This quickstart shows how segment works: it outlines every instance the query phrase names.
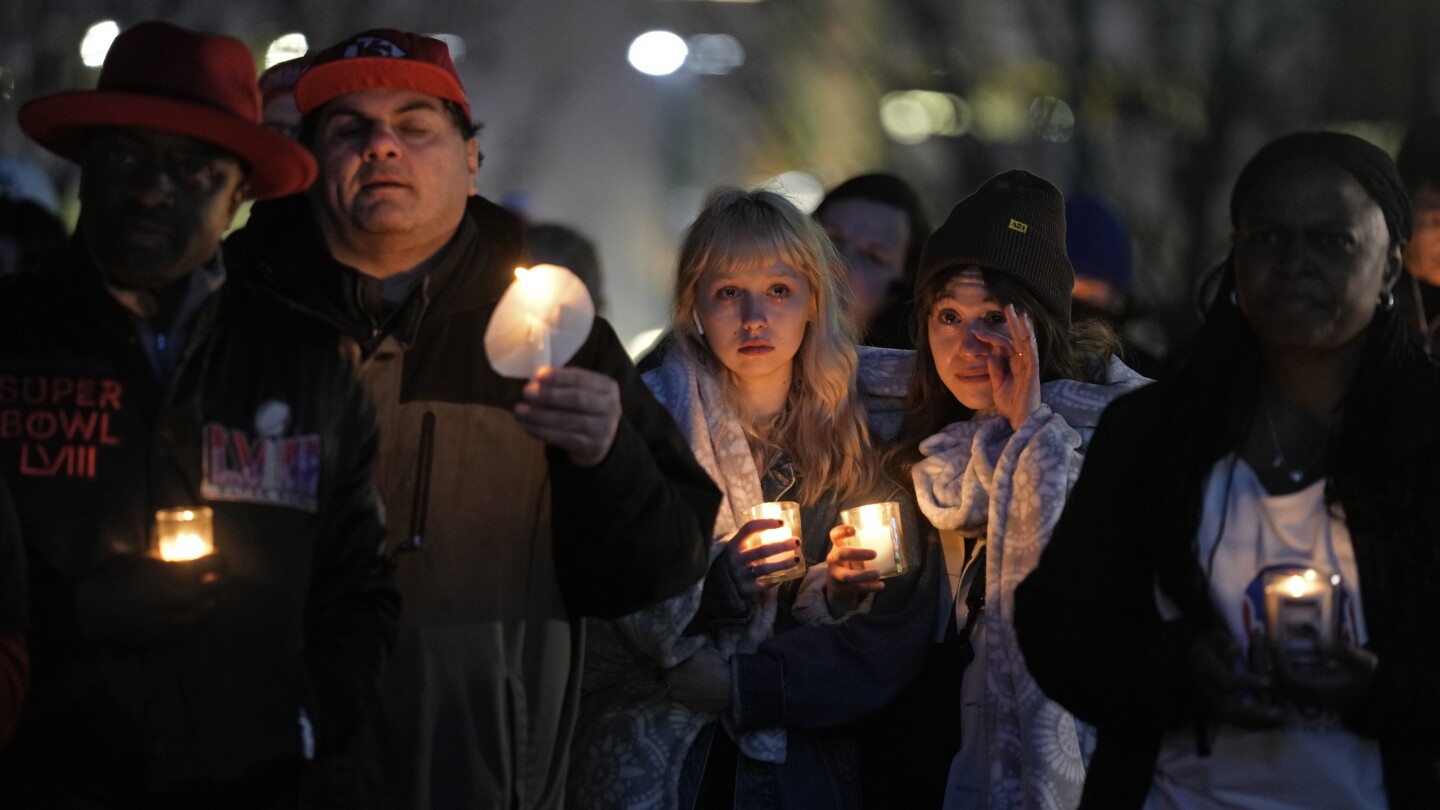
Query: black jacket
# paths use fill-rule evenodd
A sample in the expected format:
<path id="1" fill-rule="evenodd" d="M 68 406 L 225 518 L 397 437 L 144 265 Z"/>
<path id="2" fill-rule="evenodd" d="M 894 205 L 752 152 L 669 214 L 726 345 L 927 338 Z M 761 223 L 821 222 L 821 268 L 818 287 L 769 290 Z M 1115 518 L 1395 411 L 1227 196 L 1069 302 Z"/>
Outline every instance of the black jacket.
<path id="1" fill-rule="evenodd" d="M 566 752 L 576 709 L 583 644 L 580 616 L 621 616 L 672 595 L 704 575 L 708 540 L 720 494 L 694 459 L 672 420 L 645 387 L 608 324 L 600 319 L 569 365 L 600 371 L 618 380 L 624 412 L 613 447 L 597 468 L 582 469 L 525 433 L 512 412 L 526 381 L 500 377 L 485 357 L 484 338 L 492 311 L 526 257 L 517 220 L 491 202 L 473 196 L 455 236 L 442 248 L 393 317 L 380 316 L 378 282 L 334 261 L 324 247 L 303 196 L 255 206 L 248 227 L 227 242 L 228 261 L 287 302 L 340 328 L 364 344 L 363 374 L 376 401 L 382 433 L 381 487 L 390 517 L 389 548 L 410 540 L 418 501 L 427 504 L 420 550 L 397 555 L 397 577 L 406 605 L 399 648 L 382 687 L 382 710 L 358 751 L 359 796 L 343 796 L 353 806 L 557 806 L 564 794 Z M 428 491 L 420 485 L 421 437 L 428 416 L 434 432 Z"/>
<path id="2" fill-rule="evenodd" d="M 1211 610 L 1206 583 L 1195 550 L 1203 493 L 1203 477 L 1189 470 L 1191 426 L 1180 423 L 1182 389 L 1169 379 L 1120 398 L 1103 413 L 1080 477 L 1037 569 L 1017 590 L 1015 624 L 1029 669 L 1046 693 L 1081 719 L 1097 726 L 1098 742 L 1087 776 L 1082 808 L 1140 808 L 1147 796 L 1162 737 L 1168 730 L 1206 722 L 1185 659 L 1197 634 L 1224 624 Z M 1414 476 L 1419 511 L 1416 537 L 1381 536 L 1353 522 L 1350 526 L 1364 601 L 1369 644 L 1381 662 L 1368 696 L 1343 718 L 1350 729 L 1379 741 L 1391 808 L 1433 807 L 1440 792 L 1440 531 L 1440 386 L 1417 359 L 1413 377 L 1391 412 L 1399 426 L 1390 445 L 1373 449 Z M 1179 608 L 1180 619 L 1162 622 L 1156 604 L 1157 586 Z"/>
<path id="3" fill-rule="evenodd" d="M 0 767 L 0 793 L 12 795 L 26 783 L 61 792 L 86 784 L 135 801 L 185 784 L 223 782 L 285 761 L 298 766 L 306 743 L 299 716 L 303 707 L 320 751 L 340 744 L 352 733 L 362 706 L 373 698 L 382 661 L 394 638 L 399 601 L 379 552 L 382 524 L 372 477 L 377 441 L 374 413 L 334 332 L 232 282 L 210 295 L 196 316 L 176 372 L 163 383 L 149 365 L 130 318 L 77 245 L 66 264 L 6 288 L 0 298 L 0 465 L 18 508 L 30 569 L 34 687 L 19 734 Z M 216 549 L 226 563 L 218 608 L 178 644 L 139 648 L 117 641 L 83 639 L 76 624 L 76 590 L 86 579 L 132 555 L 149 554 L 156 509 L 197 504 L 212 506 Z"/>

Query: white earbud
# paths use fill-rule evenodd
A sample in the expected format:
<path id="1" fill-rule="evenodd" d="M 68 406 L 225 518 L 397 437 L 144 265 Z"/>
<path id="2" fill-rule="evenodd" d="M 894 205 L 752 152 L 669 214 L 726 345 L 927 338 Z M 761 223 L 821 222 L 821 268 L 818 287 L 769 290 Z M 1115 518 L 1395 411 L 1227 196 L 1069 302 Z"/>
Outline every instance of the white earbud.
<path id="1" fill-rule="evenodd" d="M 696 311 L 692 310 L 692 316 L 697 332 L 702 336 L 706 333 Z"/>

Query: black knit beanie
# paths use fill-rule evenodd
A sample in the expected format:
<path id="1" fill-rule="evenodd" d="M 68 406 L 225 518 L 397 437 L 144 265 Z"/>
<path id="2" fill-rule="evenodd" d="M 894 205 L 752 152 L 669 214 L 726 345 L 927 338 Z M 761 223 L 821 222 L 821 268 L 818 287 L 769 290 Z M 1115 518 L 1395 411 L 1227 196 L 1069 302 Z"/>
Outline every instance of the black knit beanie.
<path id="1" fill-rule="evenodd" d="M 1022 284 L 1066 330 L 1069 324 L 1074 271 L 1065 251 L 1065 213 L 1063 195 L 1051 183 L 1020 169 L 996 175 L 955 206 L 946 220 L 924 245 L 916 285 L 916 295 L 939 273 L 956 266 L 975 265 L 1005 274 Z"/>

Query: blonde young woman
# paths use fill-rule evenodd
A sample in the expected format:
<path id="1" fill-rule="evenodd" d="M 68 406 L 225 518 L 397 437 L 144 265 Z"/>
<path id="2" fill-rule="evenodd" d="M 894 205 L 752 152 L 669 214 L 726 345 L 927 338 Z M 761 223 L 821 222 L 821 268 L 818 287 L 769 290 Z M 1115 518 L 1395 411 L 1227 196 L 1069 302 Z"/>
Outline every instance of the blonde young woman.
<path id="1" fill-rule="evenodd" d="M 922 665 L 924 641 L 933 629 L 934 578 L 924 579 L 924 546 L 917 531 L 903 537 L 910 569 L 856 609 L 827 610 L 822 596 L 831 533 L 843 507 L 899 500 L 907 530 L 917 524 L 909 496 L 882 474 L 855 381 L 858 362 L 851 332 L 841 313 L 837 257 L 822 230 L 782 196 L 762 191 L 717 192 L 688 231 L 679 258 L 673 324 L 676 346 L 645 380 L 675 418 L 697 457 L 724 493 L 708 577 L 679 598 L 615 623 L 593 627 L 583 705 L 570 774 L 569 801 L 582 807 L 858 807 L 854 738 L 845 727 L 884 706 Z M 740 550 L 779 521 L 746 519 L 748 506 L 787 499 L 801 504 L 801 537 Z M 793 560 L 764 561 L 797 550 L 811 571 L 778 587 L 756 580 L 796 565 Z"/>

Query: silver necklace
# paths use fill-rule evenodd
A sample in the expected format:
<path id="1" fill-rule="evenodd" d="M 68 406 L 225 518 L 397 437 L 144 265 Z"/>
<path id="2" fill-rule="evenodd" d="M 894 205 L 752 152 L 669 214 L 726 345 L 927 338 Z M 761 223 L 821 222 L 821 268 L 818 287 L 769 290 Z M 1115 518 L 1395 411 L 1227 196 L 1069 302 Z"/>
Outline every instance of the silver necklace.
<path id="1" fill-rule="evenodd" d="M 1268 402 L 1268 398 L 1262 395 L 1262 405 L 1274 452 L 1271 464 L 1273 469 L 1282 471 L 1292 483 L 1299 484 L 1303 479 L 1307 471 L 1312 467 L 1325 451 L 1325 443 L 1321 444 L 1320 448 L 1300 467 L 1287 467 L 1285 454 L 1280 443 L 1275 422 Z"/>

